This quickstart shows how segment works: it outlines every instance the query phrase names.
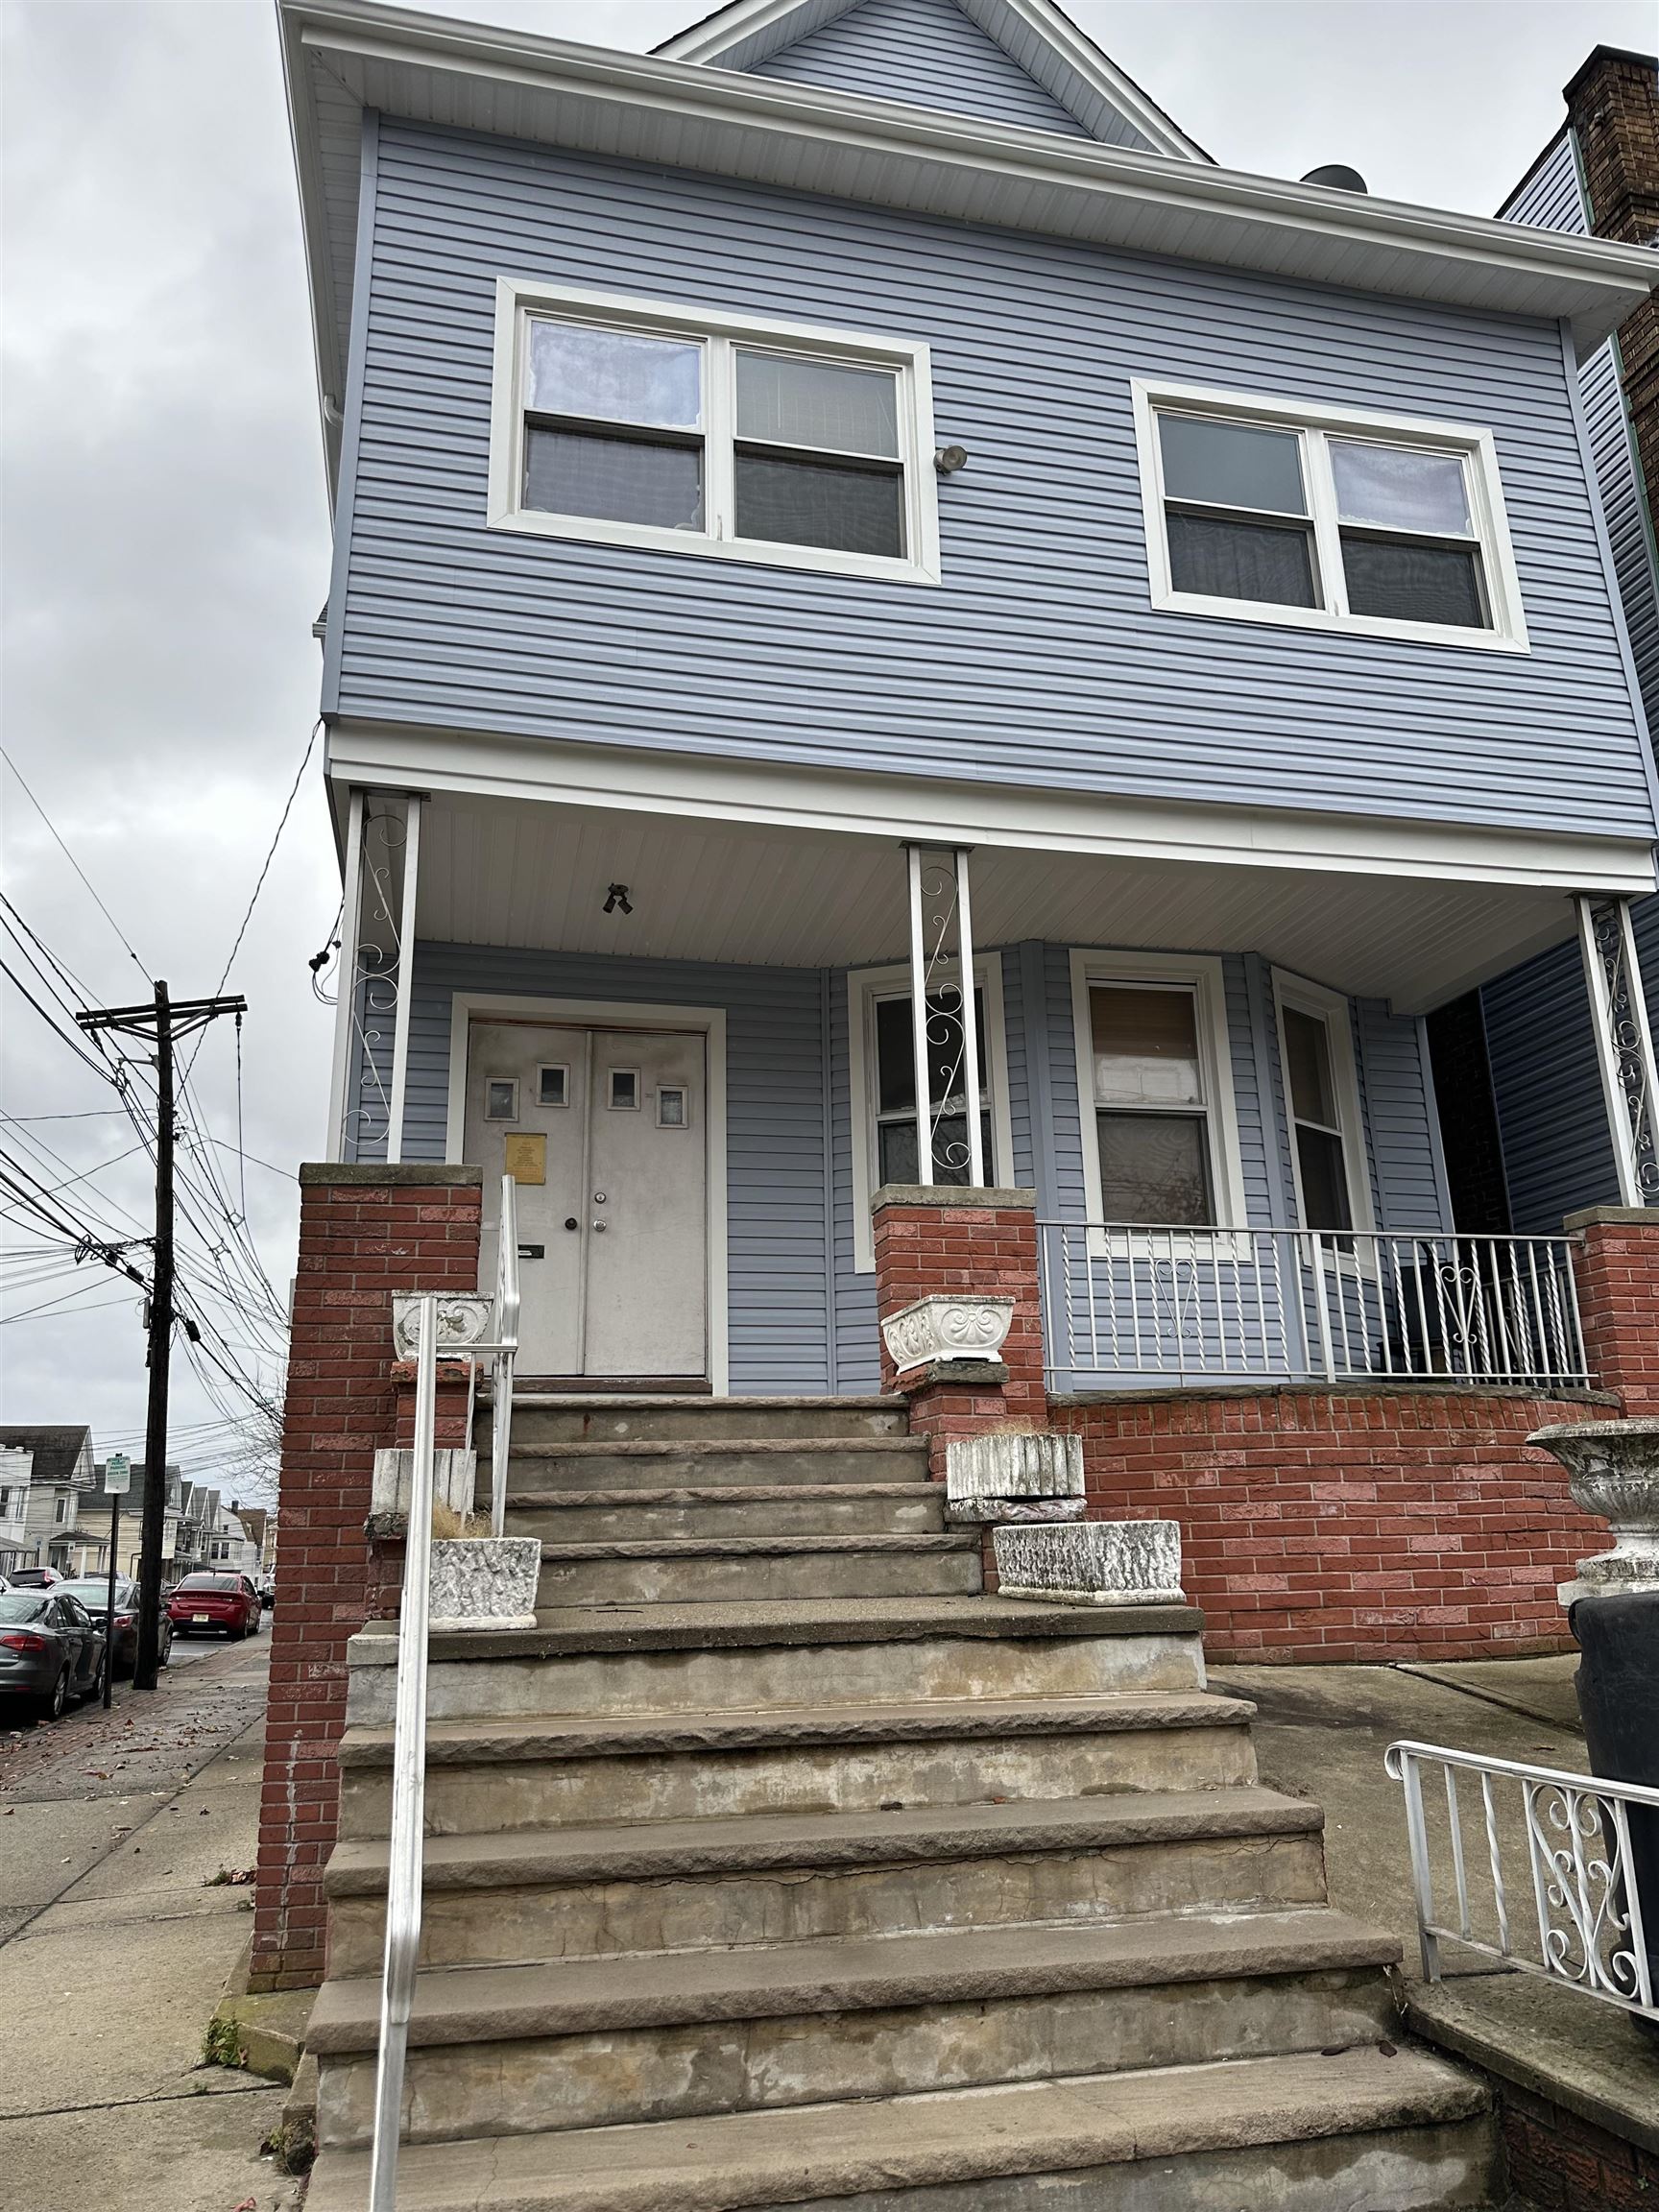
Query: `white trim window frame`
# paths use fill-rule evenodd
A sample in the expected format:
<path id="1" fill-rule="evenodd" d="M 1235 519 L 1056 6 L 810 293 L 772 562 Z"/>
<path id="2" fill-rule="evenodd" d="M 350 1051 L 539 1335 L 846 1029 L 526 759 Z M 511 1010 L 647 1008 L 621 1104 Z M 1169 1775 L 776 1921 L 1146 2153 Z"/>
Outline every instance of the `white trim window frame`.
<path id="1" fill-rule="evenodd" d="M 705 308 L 505 276 L 497 277 L 487 521 L 490 528 L 869 579 L 924 585 L 941 581 L 929 349 L 923 343 L 792 322 L 734 317 Z M 537 321 L 694 346 L 700 352 L 697 420 L 661 432 L 664 442 L 701 452 L 701 523 L 684 528 L 533 509 L 525 499 L 530 333 Z M 736 463 L 739 449 L 751 457 L 890 469 L 899 480 L 903 551 L 897 556 L 737 536 Z M 808 447 L 737 436 L 737 359 L 742 354 L 892 373 L 896 386 L 896 450 L 892 455 L 856 454 L 830 444 Z M 574 428 L 601 435 L 609 422 L 621 433 L 641 427 L 587 412 L 567 419 Z"/>
<path id="2" fill-rule="evenodd" d="M 882 999 L 909 999 L 911 976 L 908 963 L 848 973 L 848 1033 L 854 1196 L 854 1266 L 858 1273 L 874 1272 L 875 1262 L 871 1204 L 878 1161 L 876 1008 Z M 985 1101 L 990 1110 L 992 1142 L 986 1166 L 998 1187 L 1010 1188 L 1015 1181 L 1000 953 L 994 950 L 974 956 L 974 971 L 981 1007 L 980 1031 L 985 1062 Z M 945 986 L 955 983 L 953 964 L 940 980 Z"/>
<path id="3" fill-rule="evenodd" d="M 1304 977 L 1276 969 L 1271 972 L 1285 1126 L 1288 1141 L 1297 1228 L 1308 1228 L 1308 1209 L 1297 1132 L 1299 1124 L 1340 1139 L 1351 1231 L 1365 1236 L 1376 1227 L 1350 1001 L 1342 995 Z M 1285 1016 L 1289 1009 L 1322 1024 L 1336 1112 L 1335 1125 L 1299 1115 L 1293 1095 L 1291 1068 Z M 1353 1265 L 1353 1253 L 1336 1247 L 1338 1258 Z M 1336 1238 L 1345 1232 L 1328 1229 L 1318 1233 Z"/>
<path id="4" fill-rule="evenodd" d="M 1527 654 L 1529 644 L 1494 437 L 1491 430 L 1329 404 L 1136 379 L 1131 383 L 1152 606 L 1160 611 L 1466 649 Z M 1165 415 L 1294 434 L 1298 437 L 1305 514 L 1230 507 L 1227 502 L 1175 501 L 1177 511 L 1283 526 L 1303 519 L 1310 533 L 1314 605 L 1303 606 L 1177 589 L 1173 583 L 1166 517 L 1169 508 L 1158 418 Z M 1351 608 L 1343 554 L 1343 536 L 1390 543 L 1466 547 L 1474 553 L 1486 622 L 1481 627 L 1358 613 Z M 1332 451 L 1346 442 L 1460 461 L 1469 529 L 1461 533 L 1421 532 L 1389 523 L 1345 519 L 1340 513 Z"/>
<path id="5" fill-rule="evenodd" d="M 1248 1223 L 1222 960 L 1213 955 L 1168 955 L 1141 951 L 1074 949 L 1070 954 L 1071 1002 L 1087 1218 L 1092 1225 L 1091 1249 L 1099 1254 L 1124 1250 L 1132 1239 L 1105 1235 L 1097 1226 L 1106 1220 L 1095 1114 L 1114 1110 L 1095 1101 L 1091 989 L 1103 986 L 1188 992 L 1193 999 L 1202 1097 L 1194 1111 L 1205 1122 L 1214 1228 L 1244 1229 Z"/>

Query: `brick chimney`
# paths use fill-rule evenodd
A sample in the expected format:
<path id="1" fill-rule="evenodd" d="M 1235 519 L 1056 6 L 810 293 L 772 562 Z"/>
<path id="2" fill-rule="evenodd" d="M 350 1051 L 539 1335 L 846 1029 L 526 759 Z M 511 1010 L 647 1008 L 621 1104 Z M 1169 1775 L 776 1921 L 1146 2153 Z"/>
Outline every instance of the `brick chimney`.
<path id="1" fill-rule="evenodd" d="M 1563 91 L 1577 143 L 1596 236 L 1648 246 L 1659 244 L 1659 62 L 1653 58 L 1599 45 Z M 1659 517 L 1659 301 L 1652 296 L 1619 327 L 1618 342 L 1623 381 L 1650 513 Z"/>

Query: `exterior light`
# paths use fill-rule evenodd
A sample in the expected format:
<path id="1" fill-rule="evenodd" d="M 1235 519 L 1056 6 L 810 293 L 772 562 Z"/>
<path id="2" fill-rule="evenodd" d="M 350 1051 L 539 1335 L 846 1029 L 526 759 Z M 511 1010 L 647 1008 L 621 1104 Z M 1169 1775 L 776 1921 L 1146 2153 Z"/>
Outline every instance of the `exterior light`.
<path id="1" fill-rule="evenodd" d="M 954 473 L 966 467 L 969 457 L 967 448 L 960 445 L 949 445 L 936 449 L 934 459 L 937 471 L 943 475 Z"/>

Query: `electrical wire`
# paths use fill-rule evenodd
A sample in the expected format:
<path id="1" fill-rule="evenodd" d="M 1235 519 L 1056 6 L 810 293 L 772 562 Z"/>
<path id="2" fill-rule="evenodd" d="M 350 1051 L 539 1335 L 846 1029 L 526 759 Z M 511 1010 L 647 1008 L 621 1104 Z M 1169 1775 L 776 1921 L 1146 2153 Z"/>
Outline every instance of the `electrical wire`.
<path id="1" fill-rule="evenodd" d="M 41 804 L 8 753 L 0 746 L 0 756 L 31 802 L 41 820 L 132 959 L 149 980 L 149 972 L 92 883 L 71 852 Z"/>

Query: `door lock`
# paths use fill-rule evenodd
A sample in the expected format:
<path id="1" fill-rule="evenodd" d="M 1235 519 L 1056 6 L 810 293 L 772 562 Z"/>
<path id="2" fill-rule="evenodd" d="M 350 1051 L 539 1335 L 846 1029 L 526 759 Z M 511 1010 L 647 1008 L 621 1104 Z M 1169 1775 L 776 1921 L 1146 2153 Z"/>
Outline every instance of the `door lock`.
<path id="1" fill-rule="evenodd" d="M 601 1190 L 594 1192 L 594 1203 L 602 1205 L 607 1202 L 607 1192 Z"/>
<path id="2" fill-rule="evenodd" d="M 576 1232 L 579 1228 L 579 1219 L 575 1216 L 570 1216 L 565 1218 L 564 1225 L 565 1230 L 569 1232 Z"/>
<path id="3" fill-rule="evenodd" d="M 602 1219 L 597 1219 L 593 1222 L 592 1227 L 595 1233 L 605 1233 L 608 1224 Z"/>

